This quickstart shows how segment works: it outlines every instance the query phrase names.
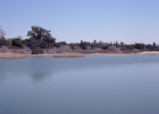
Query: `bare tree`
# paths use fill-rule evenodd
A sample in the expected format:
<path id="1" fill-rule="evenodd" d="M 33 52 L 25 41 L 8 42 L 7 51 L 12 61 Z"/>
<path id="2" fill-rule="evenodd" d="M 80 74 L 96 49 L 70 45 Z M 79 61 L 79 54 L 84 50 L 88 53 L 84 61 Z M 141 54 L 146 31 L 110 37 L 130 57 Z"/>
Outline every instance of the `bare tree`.
<path id="1" fill-rule="evenodd" d="M 4 29 L 3 31 L 0 27 L 0 38 L 4 38 L 5 34 Z"/>

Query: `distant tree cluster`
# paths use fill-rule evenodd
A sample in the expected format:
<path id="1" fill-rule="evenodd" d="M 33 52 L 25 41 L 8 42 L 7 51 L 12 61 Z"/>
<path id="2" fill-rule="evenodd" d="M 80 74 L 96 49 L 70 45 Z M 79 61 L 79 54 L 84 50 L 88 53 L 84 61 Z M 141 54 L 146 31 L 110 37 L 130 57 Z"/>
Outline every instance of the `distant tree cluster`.
<path id="1" fill-rule="evenodd" d="M 113 46 L 120 49 L 121 50 L 126 52 L 130 52 L 135 49 L 139 50 L 140 51 L 159 51 L 159 45 L 154 42 L 153 44 L 136 43 L 132 44 L 126 44 L 123 42 L 115 42 L 111 43 L 103 42 L 102 41 L 98 42 L 95 40 L 93 42 L 83 41 L 82 40 L 78 43 L 71 43 L 69 44 L 64 41 L 60 42 L 56 42 L 56 39 L 51 35 L 51 31 L 45 29 L 39 26 L 32 26 L 30 31 L 28 31 L 27 36 L 30 38 L 25 39 L 21 39 L 23 38 L 19 37 L 8 39 L 5 38 L 5 33 L 1 28 L 0 31 L 0 47 L 5 46 L 12 49 L 21 49 L 25 47 L 27 47 L 31 49 L 32 50 L 32 54 L 39 54 L 43 53 L 43 49 L 48 49 L 56 47 L 58 48 L 63 46 L 67 45 L 71 47 L 71 49 L 76 49 L 74 48 L 78 47 L 82 50 L 92 49 L 99 48 L 103 50 L 107 50 L 109 47 Z"/>
<path id="2" fill-rule="evenodd" d="M 112 46 L 116 46 L 114 47 L 121 49 L 123 51 L 129 50 L 130 51 L 134 49 L 137 49 L 141 51 L 159 51 L 159 44 L 158 46 L 155 42 L 152 44 L 137 43 L 131 44 L 126 44 L 123 42 L 116 42 L 112 43 L 111 41 L 111 43 L 101 42 L 103 41 L 97 42 L 94 40 L 94 42 L 90 42 L 82 41 L 79 43 L 70 43 L 70 45 L 72 49 L 77 46 L 84 50 L 85 50 L 89 47 L 93 49 L 96 48 L 100 48 L 105 50 Z"/>

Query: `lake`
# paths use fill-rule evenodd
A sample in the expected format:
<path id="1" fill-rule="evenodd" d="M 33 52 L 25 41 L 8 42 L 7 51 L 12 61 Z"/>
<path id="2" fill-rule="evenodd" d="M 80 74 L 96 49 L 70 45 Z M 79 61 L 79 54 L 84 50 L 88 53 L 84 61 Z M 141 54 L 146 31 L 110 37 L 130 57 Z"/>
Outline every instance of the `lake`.
<path id="1" fill-rule="evenodd" d="M 159 112 L 159 56 L 134 56 L 112 57 L 89 56 L 82 58 L 55 58 L 47 57 L 35 58 L 31 58 L 12 60 L 0 60 L 0 114 L 158 114 Z"/>

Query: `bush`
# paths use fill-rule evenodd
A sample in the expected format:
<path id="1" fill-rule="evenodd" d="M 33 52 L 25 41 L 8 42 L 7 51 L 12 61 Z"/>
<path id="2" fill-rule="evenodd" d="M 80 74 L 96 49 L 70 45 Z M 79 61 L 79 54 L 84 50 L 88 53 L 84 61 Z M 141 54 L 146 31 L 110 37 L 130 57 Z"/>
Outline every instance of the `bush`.
<path id="1" fill-rule="evenodd" d="M 60 47 L 66 45 L 66 42 L 62 41 L 63 42 L 58 42 L 56 43 L 56 47 Z"/>
<path id="2" fill-rule="evenodd" d="M 36 47 L 32 49 L 32 54 L 43 54 L 43 52 L 42 48 L 38 47 Z"/>
<path id="3" fill-rule="evenodd" d="M 20 38 L 14 38 L 16 39 L 12 39 L 12 46 L 18 48 L 23 48 L 24 47 L 23 42 Z"/>
<path id="4" fill-rule="evenodd" d="M 105 49 L 104 50 L 109 48 L 109 46 L 105 45 L 101 47 L 103 48 L 101 49 Z"/>
<path id="5" fill-rule="evenodd" d="M 3 38 L 1 38 L 0 41 L 0 47 L 5 46 L 6 46 L 6 40 Z"/>
<path id="6" fill-rule="evenodd" d="M 81 41 L 79 45 L 80 48 L 84 50 L 88 49 L 87 48 L 88 45 L 89 47 L 89 42 L 85 42 L 81 40 Z"/>

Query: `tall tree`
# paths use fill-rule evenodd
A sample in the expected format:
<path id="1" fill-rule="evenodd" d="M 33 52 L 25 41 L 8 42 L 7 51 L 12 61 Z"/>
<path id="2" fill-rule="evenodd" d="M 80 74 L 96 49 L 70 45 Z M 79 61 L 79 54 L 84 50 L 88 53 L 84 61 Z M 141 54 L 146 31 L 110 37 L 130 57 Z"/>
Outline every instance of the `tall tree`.
<path id="1" fill-rule="evenodd" d="M 31 31 L 28 31 L 27 36 L 29 36 L 29 37 L 34 39 L 37 40 L 51 39 L 53 38 L 55 40 L 51 35 L 51 31 L 49 30 L 47 30 L 39 26 L 31 26 Z"/>
<path id="2" fill-rule="evenodd" d="M 30 31 L 28 31 L 27 35 L 31 40 L 31 45 L 34 44 L 33 46 L 36 47 L 46 48 L 53 47 L 55 45 L 55 41 L 56 39 L 52 37 L 51 32 L 50 30 L 47 30 L 39 26 L 32 26 Z"/>

